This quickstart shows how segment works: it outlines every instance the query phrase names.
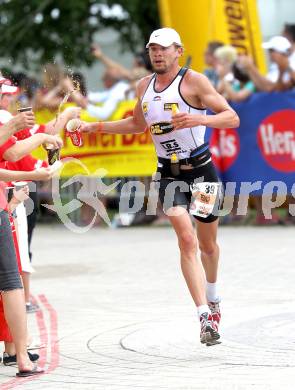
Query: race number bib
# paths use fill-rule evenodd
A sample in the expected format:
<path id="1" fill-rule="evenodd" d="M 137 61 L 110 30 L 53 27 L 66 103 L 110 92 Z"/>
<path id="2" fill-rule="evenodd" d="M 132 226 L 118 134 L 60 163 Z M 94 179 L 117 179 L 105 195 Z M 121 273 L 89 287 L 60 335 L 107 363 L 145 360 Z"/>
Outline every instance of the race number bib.
<path id="1" fill-rule="evenodd" d="M 190 207 L 190 214 L 201 217 L 206 218 L 211 214 L 212 214 L 216 200 L 219 194 L 220 184 L 218 183 L 200 182 L 202 183 L 194 183 L 190 185 L 190 189 L 192 193 L 192 199 Z"/>

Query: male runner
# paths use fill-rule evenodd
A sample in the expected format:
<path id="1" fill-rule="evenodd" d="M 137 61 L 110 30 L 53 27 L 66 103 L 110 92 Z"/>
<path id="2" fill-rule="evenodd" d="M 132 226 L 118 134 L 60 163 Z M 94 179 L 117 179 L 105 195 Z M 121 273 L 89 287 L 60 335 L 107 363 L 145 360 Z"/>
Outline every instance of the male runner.
<path id="1" fill-rule="evenodd" d="M 216 289 L 219 249 L 216 242 L 218 219 L 212 212 L 208 215 L 201 206 L 196 217 L 196 235 L 188 210 L 190 206 L 192 194 L 189 184 L 204 181 L 209 191 L 208 198 L 206 194 L 206 188 L 201 189 L 204 202 L 210 201 L 210 191 L 216 194 L 218 179 L 212 163 L 208 146 L 204 141 L 205 127 L 228 128 L 239 126 L 239 118 L 221 95 L 219 95 L 205 76 L 194 71 L 179 67 L 179 59 L 183 53 L 183 47 L 179 34 L 171 28 L 163 28 L 153 32 L 147 45 L 154 74 L 140 80 L 137 87 L 138 100 L 132 117 L 114 122 L 83 123 L 80 131 L 97 131 L 123 134 L 144 132 L 148 125 L 158 155 L 158 171 L 161 175 L 159 182 L 159 193 L 160 199 L 177 235 L 180 253 L 182 271 L 191 295 L 197 307 L 201 325 L 200 341 L 209 345 L 215 344 L 219 338 L 218 327 L 220 319 L 219 300 Z M 202 263 L 196 258 L 196 253 L 199 246 Z M 206 116 L 206 107 L 217 114 Z M 205 287 L 203 268 L 206 276 L 207 287 Z"/>

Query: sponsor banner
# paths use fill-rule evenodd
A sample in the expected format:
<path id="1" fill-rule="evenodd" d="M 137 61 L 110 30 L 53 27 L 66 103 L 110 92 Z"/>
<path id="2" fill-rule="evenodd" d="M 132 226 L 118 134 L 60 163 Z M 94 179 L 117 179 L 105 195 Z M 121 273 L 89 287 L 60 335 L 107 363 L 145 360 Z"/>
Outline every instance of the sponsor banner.
<path id="1" fill-rule="evenodd" d="M 282 93 L 256 93 L 245 102 L 232 105 L 240 117 L 241 123 L 239 129 L 208 129 L 206 136 L 210 142 L 210 147 L 215 165 L 219 171 L 221 179 L 225 182 L 261 182 L 261 189 L 269 182 L 278 182 L 283 182 L 290 191 L 295 180 L 295 92 L 286 92 Z"/>
<path id="2" fill-rule="evenodd" d="M 185 49 L 183 65 L 191 58 L 191 67 L 196 70 L 203 71 L 205 67 L 204 58 L 204 52 L 207 46 L 208 42 L 217 40 L 235 46 L 240 54 L 244 54 L 251 55 L 261 72 L 266 72 L 265 56 L 262 47 L 260 24 L 257 9 L 257 0 L 209 0 L 187 1 L 184 6 L 183 2 L 175 0 L 158 0 L 162 24 L 166 27 L 173 27 L 180 33 Z"/>
<path id="3" fill-rule="evenodd" d="M 64 129 L 61 129 L 61 136 L 64 142 L 64 146 L 61 152 L 61 158 L 65 160 L 66 158 L 73 157 L 80 160 L 87 169 L 89 174 L 94 174 L 100 168 L 106 169 L 108 177 L 125 176 L 150 176 L 156 169 L 156 156 L 150 133 L 147 129 L 145 133 L 137 134 L 128 134 L 124 135 L 114 134 L 86 133 L 82 134 L 83 146 L 79 147 L 74 146 L 69 137 L 66 136 Z M 132 115 L 135 100 L 121 102 L 114 113 L 108 120 L 118 120 Z M 67 161 L 61 173 L 62 176 L 70 176 L 78 174 L 85 174 L 80 163 Z M 45 123 L 54 118 L 55 114 L 48 111 L 36 112 L 37 123 Z M 39 148 L 34 154 L 35 158 L 46 159 L 46 154 L 43 148 Z M 86 111 L 82 110 L 81 119 L 87 121 L 97 121 L 97 119 L 90 117 Z"/>

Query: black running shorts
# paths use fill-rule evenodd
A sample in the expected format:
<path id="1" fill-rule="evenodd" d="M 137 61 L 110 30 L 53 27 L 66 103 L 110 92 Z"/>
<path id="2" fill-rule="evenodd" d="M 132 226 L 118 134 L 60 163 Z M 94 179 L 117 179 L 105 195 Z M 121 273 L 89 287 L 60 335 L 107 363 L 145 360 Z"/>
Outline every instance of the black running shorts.
<path id="1" fill-rule="evenodd" d="M 181 170 L 179 175 L 175 177 L 172 176 L 169 169 L 158 168 L 157 175 L 161 175 L 160 178 L 156 177 L 154 181 L 156 187 L 159 191 L 159 197 L 165 211 L 172 207 L 179 206 L 183 207 L 188 210 L 191 203 L 192 194 L 190 190 L 190 184 L 196 181 L 200 181 L 214 183 L 220 183 L 213 163 L 210 161 L 204 166 L 188 170 Z M 214 212 L 207 217 L 193 216 L 198 220 L 205 223 L 211 223 L 218 219 L 218 209 L 220 202 L 220 195 L 216 200 L 213 211 Z"/>

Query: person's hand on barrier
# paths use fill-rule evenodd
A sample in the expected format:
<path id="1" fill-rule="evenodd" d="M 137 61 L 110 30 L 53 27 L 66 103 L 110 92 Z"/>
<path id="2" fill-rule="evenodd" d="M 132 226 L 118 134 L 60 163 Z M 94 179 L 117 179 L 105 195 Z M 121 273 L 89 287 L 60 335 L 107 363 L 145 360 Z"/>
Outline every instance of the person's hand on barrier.
<path id="1" fill-rule="evenodd" d="M 25 111 L 27 112 L 23 112 L 19 113 L 12 118 L 11 121 L 13 124 L 15 128 L 15 132 L 27 128 L 32 128 L 35 124 L 35 117 L 33 111 Z"/>
<path id="2" fill-rule="evenodd" d="M 44 139 L 43 144 L 48 144 L 53 146 L 53 149 L 61 149 L 63 145 L 63 141 L 62 140 L 59 136 L 55 135 L 44 134 Z"/>
<path id="3" fill-rule="evenodd" d="M 171 122 L 175 130 L 194 127 L 200 125 L 205 125 L 205 117 L 204 115 L 194 114 L 182 113 L 178 113 L 174 115 L 172 115 L 172 122 Z"/>
<path id="4" fill-rule="evenodd" d="M 13 203 L 17 203 L 19 204 L 23 202 L 29 198 L 29 188 L 27 185 L 18 190 L 14 189 L 13 192 L 13 196 L 11 200 Z"/>

